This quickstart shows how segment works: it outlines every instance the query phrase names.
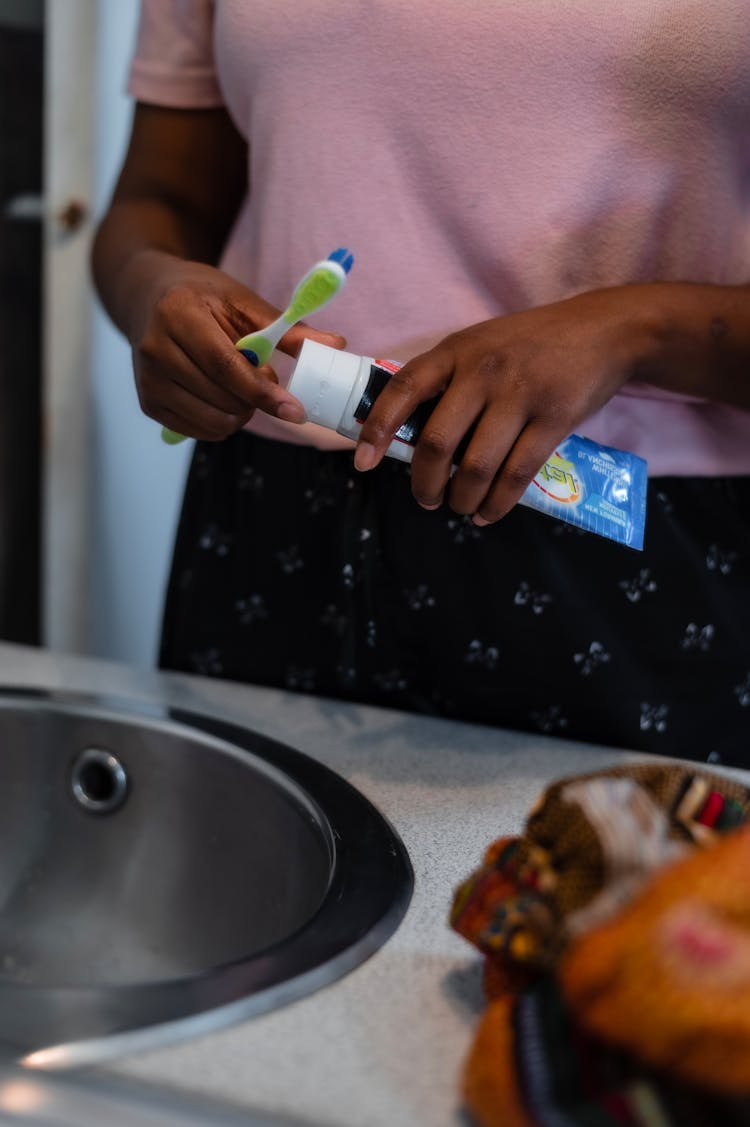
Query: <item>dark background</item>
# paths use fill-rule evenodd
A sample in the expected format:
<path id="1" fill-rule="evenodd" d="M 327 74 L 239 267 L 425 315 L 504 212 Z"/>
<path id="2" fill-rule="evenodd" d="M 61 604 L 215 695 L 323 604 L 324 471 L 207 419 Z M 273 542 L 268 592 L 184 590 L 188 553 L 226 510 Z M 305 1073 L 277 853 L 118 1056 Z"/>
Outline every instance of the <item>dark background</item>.
<path id="1" fill-rule="evenodd" d="M 42 194 L 43 157 L 43 30 L 41 26 L 20 27 L 5 21 L 0 8 L 0 639 L 38 645 L 40 626 L 40 528 L 42 227 L 38 218 L 19 219 L 7 215 L 8 204 L 19 196 Z"/>

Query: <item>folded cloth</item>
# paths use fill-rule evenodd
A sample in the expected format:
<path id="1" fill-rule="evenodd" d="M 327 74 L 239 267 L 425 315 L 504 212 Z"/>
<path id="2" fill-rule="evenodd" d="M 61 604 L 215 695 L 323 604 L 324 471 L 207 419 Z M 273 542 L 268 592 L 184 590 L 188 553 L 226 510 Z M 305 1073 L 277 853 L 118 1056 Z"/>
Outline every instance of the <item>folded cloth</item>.
<path id="1" fill-rule="evenodd" d="M 738 782 L 712 773 L 669 764 L 637 764 L 559 781 L 546 789 L 529 815 L 522 837 L 499 839 L 489 847 L 481 867 L 456 890 L 451 915 L 451 926 L 488 956 L 485 984 L 489 996 L 525 986 L 538 974 L 553 969 L 572 938 L 608 918 L 631 899 L 657 869 L 698 846 L 706 846 L 750 817 L 750 791 Z"/>
<path id="2" fill-rule="evenodd" d="M 750 827 L 745 827 L 706 851 L 696 852 L 658 874 L 632 903 L 621 910 L 616 917 L 573 942 L 557 970 L 562 992 L 579 1026 L 596 1037 L 637 1056 L 639 1060 L 670 1075 L 711 1091 L 750 1094 Z"/>
<path id="3" fill-rule="evenodd" d="M 750 880 L 750 826 L 740 828 L 750 814 L 750 792 L 740 784 L 713 774 L 667 764 L 628 767 L 562 781 L 547 789 L 531 812 L 522 837 L 500 839 L 487 850 L 482 867 L 456 891 L 451 918 L 454 927 L 486 953 L 487 1006 L 464 1070 L 465 1103 L 484 1127 L 572 1127 L 575 1123 L 603 1127 L 746 1127 L 750 1122 Z"/>
<path id="4" fill-rule="evenodd" d="M 463 1088 L 464 1101 L 481 1127 L 746 1127 L 750 1121 L 750 1099 L 746 1093 L 711 1092 L 649 1069 L 634 1055 L 623 1053 L 583 1031 L 562 996 L 554 976 L 548 975 L 520 996 L 506 995 L 491 1002 L 484 1013 L 464 1069 Z"/>

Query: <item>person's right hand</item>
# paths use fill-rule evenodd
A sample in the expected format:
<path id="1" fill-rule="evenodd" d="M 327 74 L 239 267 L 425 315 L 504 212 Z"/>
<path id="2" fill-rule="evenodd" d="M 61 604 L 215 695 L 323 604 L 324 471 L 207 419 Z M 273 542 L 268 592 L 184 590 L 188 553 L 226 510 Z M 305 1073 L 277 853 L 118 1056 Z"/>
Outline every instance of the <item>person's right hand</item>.
<path id="1" fill-rule="evenodd" d="M 257 408 L 288 422 L 301 423 L 306 419 L 303 404 L 281 386 L 271 366 L 255 368 L 233 345 L 243 335 L 263 328 L 279 316 L 280 311 L 227 274 L 215 268 L 155 251 L 143 251 L 139 256 L 138 273 L 149 282 L 138 289 L 137 308 L 131 311 L 128 328 L 139 400 L 144 413 L 181 435 L 212 441 L 222 440 L 246 424 Z M 346 340 L 338 334 L 320 331 L 300 323 L 290 329 L 278 346 L 289 355 L 297 355 L 304 339 L 308 337 L 334 348 L 343 348 Z"/>

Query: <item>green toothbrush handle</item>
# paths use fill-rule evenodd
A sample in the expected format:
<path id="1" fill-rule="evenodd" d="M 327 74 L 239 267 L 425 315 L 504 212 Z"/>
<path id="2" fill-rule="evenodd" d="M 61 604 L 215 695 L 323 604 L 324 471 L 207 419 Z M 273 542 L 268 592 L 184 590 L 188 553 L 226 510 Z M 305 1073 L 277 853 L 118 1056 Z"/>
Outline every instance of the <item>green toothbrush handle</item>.
<path id="1" fill-rule="evenodd" d="M 161 432 L 161 437 L 163 442 L 169 445 L 176 445 L 186 440 L 186 436 L 180 434 L 166 427 L 162 427 Z"/>

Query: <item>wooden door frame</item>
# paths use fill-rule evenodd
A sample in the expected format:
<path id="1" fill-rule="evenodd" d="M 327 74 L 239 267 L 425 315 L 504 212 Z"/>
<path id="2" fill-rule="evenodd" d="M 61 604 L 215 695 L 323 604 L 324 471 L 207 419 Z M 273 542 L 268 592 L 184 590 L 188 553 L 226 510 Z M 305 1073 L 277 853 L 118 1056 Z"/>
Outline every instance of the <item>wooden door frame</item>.
<path id="1" fill-rule="evenodd" d="M 90 362 L 91 340 L 91 289 L 89 261 L 94 183 L 97 24 L 98 0 L 45 0 L 45 125 L 43 226 L 43 398 L 42 535 L 42 641 L 54 650 L 86 652 L 89 633 L 90 496 L 93 461 Z"/>

